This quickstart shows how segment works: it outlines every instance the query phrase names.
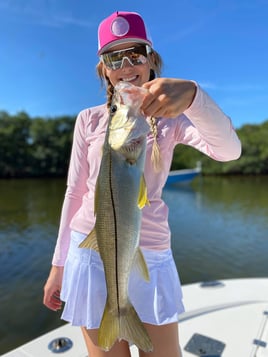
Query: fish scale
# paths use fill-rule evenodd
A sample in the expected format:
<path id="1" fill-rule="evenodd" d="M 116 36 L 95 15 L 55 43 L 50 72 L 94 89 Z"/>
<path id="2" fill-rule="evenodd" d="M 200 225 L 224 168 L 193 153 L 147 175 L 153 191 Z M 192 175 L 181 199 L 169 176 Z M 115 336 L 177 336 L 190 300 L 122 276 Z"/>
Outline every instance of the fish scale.
<path id="1" fill-rule="evenodd" d="M 148 203 L 146 186 L 144 178 L 144 167 L 146 148 L 146 137 L 149 130 L 149 126 L 145 119 L 139 112 L 138 102 L 141 103 L 144 93 L 144 89 L 124 83 L 120 88 L 116 88 L 112 107 L 108 122 L 99 174 L 96 185 L 95 200 L 95 210 L 96 220 L 94 229 L 80 245 L 81 248 L 91 248 L 99 251 L 104 267 L 107 295 L 106 303 L 99 330 L 98 343 L 103 350 L 109 351 L 115 342 L 122 339 L 135 344 L 141 349 L 146 352 L 152 351 L 153 346 L 145 328 L 128 297 L 128 286 L 130 273 L 133 267 L 137 266 L 145 280 L 149 280 L 149 275 L 146 263 L 139 247 L 139 240 L 141 221 L 141 208 Z M 123 104 L 123 98 L 127 103 Z"/>

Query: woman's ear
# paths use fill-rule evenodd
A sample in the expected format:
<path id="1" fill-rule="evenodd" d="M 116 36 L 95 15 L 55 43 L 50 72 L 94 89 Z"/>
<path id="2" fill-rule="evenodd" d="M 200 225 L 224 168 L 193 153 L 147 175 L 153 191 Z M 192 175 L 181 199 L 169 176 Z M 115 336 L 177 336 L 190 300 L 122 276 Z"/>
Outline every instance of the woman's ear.
<path id="1" fill-rule="evenodd" d="M 156 73 L 155 71 L 156 67 L 156 63 L 155 54 L 153 53 L 149 53 L 149 63 L 151 68 L 150 71 L 149 81 L 150 81 L 156 78 Z"/>
<path id="2" fill-rule="evenodd" d="M 108 77 L 107 74 L 106 66 L 101 62 L 101 69 L 103 78 L 107 78 Z"/>
<path id="3" fill-rule="evenodd" d="M 103 63 L 103 62 L 100 61 L 97 66 L 97 72 L 99 76 L 102 80 L 106 78 L 107 77 L 106 73 L 106 69 Z"/>

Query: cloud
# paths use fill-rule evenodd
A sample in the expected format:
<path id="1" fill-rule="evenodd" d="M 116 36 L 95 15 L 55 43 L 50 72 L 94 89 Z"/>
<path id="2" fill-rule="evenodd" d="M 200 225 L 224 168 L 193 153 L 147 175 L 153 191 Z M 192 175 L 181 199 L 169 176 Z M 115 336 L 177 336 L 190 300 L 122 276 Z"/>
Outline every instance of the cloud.
<path id="1" fill-rule="evenodd" d="M 198 82 L 201 87 L 205 89 L 211 89 L 215 90 L 213 89 L 217 89 L 220 87 L 216 87 L 218 86 L 214 83 L 210 82 L 205 82 L 199 81 L 201 82 Z"/>
<path id="2" fill-rule="evenodd" d="M 90 28 L 91 27 L 96 26 L 96 24 L 91 22 L 87 20 L 80 19 L 70 15 L 66 15 L 54 14 L 54 15 L 46 17 L 47 18 L 39 18 L 38 23 L 39 25 L 51 27 L 58 27 L 73 26 Z"/>
<path id="3" fill-rule="evenodd" d="M 179 1 L 177 6 L 178 6 L 177 12 L 175 11 L 176 16 L 173 23 L 174 27 L 167 38 L 165 38 L 165 42 L 171 43 L 175 43 L 179 42 L 184 39 L 192 37 L 196 34 L 199 34 L 202 30 L 207 28 L 208 25 L 226 10 L 227 5 L 225 0 L 212 1 L 208 8 L 206 5 L 202 6 L 197 3 L 185 1 L 186 7 L 191 14 L 187 16 L 182 18 L 178 26 L 178 16 L 181 6 Z"/>
<path id="4" fill-rule="evenodd" d="M 54 19 L 58 24 L 63 25 L 71 25 L 83 27 L 90 27 L 95 26 L 95 23 L 89 22 L 91 21 L 76 18 L 72 16 L 58 16 Z"/>
<path id="5" fill-rule="evenodd" d="M 62 2 L 56 2 L 52 0 L 23 0 L 25 1 L 17 0 L 0 0 L 0 8 L 3 15 L 13 17 L 13 21 L 20 22 L 29 23 L 37 25 L 52 27 L 76 26 L 81 27 L 89 27 L 96 26 L 96 24 L 87 19 L 87 20 L 82 19 L 77 17 L 72 14 L 72 9 L 66 7 L 68 6 L 62 6 Z"/>
<path id="6" fill-rule="evenodd" d="M 253 92 L 260 91 L 267 91 L 267 86 L 260 84 L 255 83 L 251 83 L 227 84 L 221 84 L 210 82 L 205 81 L 205 82 L 200 81 L 199 83 L 202 88 L 207 89 L 218 91 L 240 92 L 250 92 L 255 91 Z"/>

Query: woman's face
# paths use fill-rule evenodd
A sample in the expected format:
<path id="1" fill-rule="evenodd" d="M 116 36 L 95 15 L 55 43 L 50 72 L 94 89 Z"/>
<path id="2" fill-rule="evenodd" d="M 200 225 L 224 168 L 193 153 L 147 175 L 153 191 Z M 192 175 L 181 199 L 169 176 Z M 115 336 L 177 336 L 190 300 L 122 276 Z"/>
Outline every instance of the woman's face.
<path id="1" fill-rule="evenodd" d="M 106 75 L 109 79 L 112 85 L 115 86 L 118 82 L 123 81 L 129 82 L 137 86 L 141 86 L 149 80 L 150 74 L 150 65 L 148 60 L 143 64 L 132 65 L 127 59 L 124 59 L 121 68 L 115 70 L 108 68 L 104 63 L 104 70 Z M 126 43 L 113 47 L 111 52 L 131 48 L 140 45 L 133 43 Z"/>

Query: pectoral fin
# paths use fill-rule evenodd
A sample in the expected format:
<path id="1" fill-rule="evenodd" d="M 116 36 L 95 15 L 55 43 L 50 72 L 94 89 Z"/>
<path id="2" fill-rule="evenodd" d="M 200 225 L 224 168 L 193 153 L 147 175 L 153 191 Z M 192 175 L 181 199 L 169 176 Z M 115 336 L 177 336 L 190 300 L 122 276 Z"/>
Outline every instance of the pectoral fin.
<path id="1" fill-rule="evenodd" d="M 140 187 L 138 199 L 138 206 L 141 210 L 145 205 L 150 205 L 150 203 L 147 196 L 147 188 L 145 180 L 144 175 L 142 175 L 140 181 Z"/>
<path id="2" fill-rule="evenodd" d="M 94 228 L 85 239 L 80 243 L 79 248 L 85 248 L 92 249 L 98 252 L 99 252 L 99 250 L 98 246 L 96 232 Z"/>

